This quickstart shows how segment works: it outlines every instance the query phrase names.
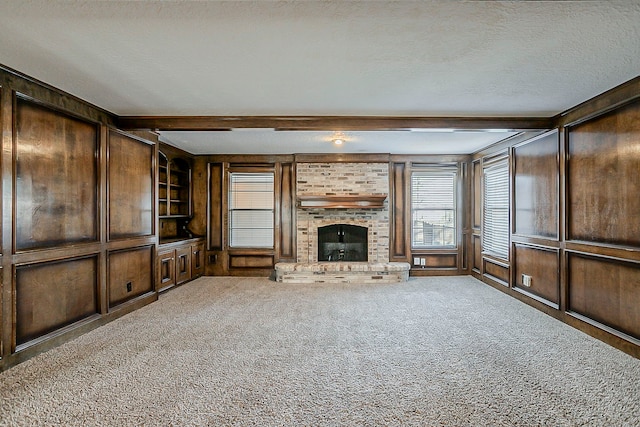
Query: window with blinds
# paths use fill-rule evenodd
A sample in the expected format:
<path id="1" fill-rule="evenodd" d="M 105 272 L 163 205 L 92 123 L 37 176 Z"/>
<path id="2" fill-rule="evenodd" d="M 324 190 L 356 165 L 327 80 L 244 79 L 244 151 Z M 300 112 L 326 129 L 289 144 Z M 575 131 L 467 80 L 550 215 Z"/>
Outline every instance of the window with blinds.
<path id="1" fill-rule="evenodd" d="M 442 168 L 430 170 L 414 171 L 411 176 L 411 203 L 412 225 L 412 248 L 456 247 L 456 184 L 457 168 Z"/>
<path id="2" fill-rule="evenodd" d="M 490 254 L 503 259 L 508 259 L 509 251 L 509 181 L 508 158 L 504 158 L 496 163 L 492 164 L 484 169 L 484 207 L 482 245 L 483 252 Z"/>
<path id="3" fill-rule="evenodd" d="M 230 173 L 229 207 L 229 247 L 273 248 L 274 244 L 274 173 Z"/>

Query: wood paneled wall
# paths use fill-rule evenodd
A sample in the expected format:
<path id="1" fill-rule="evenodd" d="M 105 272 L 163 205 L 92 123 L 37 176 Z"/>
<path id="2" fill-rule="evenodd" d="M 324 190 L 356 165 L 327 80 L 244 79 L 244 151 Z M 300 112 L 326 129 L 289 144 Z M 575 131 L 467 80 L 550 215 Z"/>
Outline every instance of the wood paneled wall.
<path id="1" fill-rule="evenodd" d="M 640 94 L 635 92 L 635 100 L 605 113 L 577 123 L 570 123 L 564 126 L 566 185 L 565 199 L 566 203 L 564 260 L 566 269 L 563 307 L 568 314 L 606 328 L 612 328 L 615 334 L 640 346 L 640 197 Z"/>
<path id="2" fill-rule="evenodd" d="M 0 371 L 156 299 L 153 269 L 156 243 L 156 145 L 139 137 L 123 133 L 114 128 L 115 117 L 74 97 L 12 71 L 0 68 L 0 123 L 2 131 L 2 152 L 0 172 L 2 180 L 0 209 L 2 213 L 0 266 L 2 272 L 0 354 Z"/>
<path id="3" fill-rule="evenodd" d="M 270 276 L 277 261 L 292 262 L 296 260 L 296 231 L 295 164 L 293 155 L 271 156 L 255 155 L 251 156 L 233 155 L 221 156 L 196 156 L 194 168 L 196 174 L 206 172 L 206 180 L 194 179 L 194 197 L 196 201 L 193 220 L 190 224 L 191 230 L 206 230 L 207 242 L 206 246 L 205 271 L 207 275 Z M 273 172 L 275 181 L 275 230 L 274 248 L 230 248 L 228 242 L 228 173 L 233 172 Z"/>
<path id="4" fill-rule="evenodd" d="M 296 262 L 296 162 L 330 163 L 335 162 L 373 162 L 388 161 L 390 166 L 390 190 L 389 199 L 391 223 L 390 238 L 390 260 L 398 262 L 412 262 L 413 255 L 425 258 L 426 266 L 413 269 L 412 273 L 418 275 L 467 274 L 466 243 L 470 236 L 469 217 L 465 211 L 469 182 L 467 164 L 470 156 L 421 156 L 357 155 L 339 156 L 318 154 L 314 155 L 268 156 L 197 156 L 195 164 L 196 171 L 202 169 L 207 171 L 208 184 L 195 181 L 194 196 L 196 200 L 207 197 L 206 218 L 196 211 L 191 226 L 195 229 L 207 228 L 207 275 L 271 275 L 275 262 Z M 458 243 L 456 248 L 412 251 L 410 234 L 411 218 L 410 193 L 410 178 L 413 165 L 451 163 L 458 166 Z M 276 236 L 274 249 L 234 249 L 227 246 L 227 205 L 228 183 L 226 177 L 230 171 L 244 168 L 256 171 L 269 169 L 275 171 L 276 187 Z"/>
<path id="5" fill-rule="evenodd" d="M 466 213 L 469 201 L 469 156 L 445 156 L 395 155 L 390 157 L 390 216 L 391 220 L 390 231 L 390 261 L 397 262 L 409 262 L 412 266 L 410 275 L 417 276 L 440 275 L 459 275 L 468 273 L 467 245 L 471 235 L 470 216 Z M 412 248 L 411 223 L 411 175 L 414 170 L 430 166 L 434 167 L 446 165 L 457 169 L 456 208 L 457 229 L 456 248 L 441 248 L 422 249 Z M 414 265 L 414 258 L 424 259 L 424 266 Z"/>
<path id="6" fill-rule="evenodd" d="M 640 213 L 640 77 L 593 99 L 557 117 L 557 128 L 526 141 L 516 140 L 476 154 L 473 161 L 472 173 L 473 259 L 472 274 L 499 289 L 635 356 L 640 356 Z M 495 280 L 496 268 L 488 265 L 481 246 L 482 176 L 481 166 L 488 158 L 506 149 L 511 159 L 511 214 L 510 255 L 503 267 L 510 272 L 504 281 Z M 530 285 L 526 287 L 522 275 L 532 277 Z"/>

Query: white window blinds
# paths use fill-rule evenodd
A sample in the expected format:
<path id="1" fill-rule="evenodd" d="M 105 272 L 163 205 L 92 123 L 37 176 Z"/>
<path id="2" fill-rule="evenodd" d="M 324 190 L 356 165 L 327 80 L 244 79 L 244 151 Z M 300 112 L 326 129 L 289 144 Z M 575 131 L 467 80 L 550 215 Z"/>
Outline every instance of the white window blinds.
<path id="1" fill-rule="evenodd" d="M 412 248 L 452 247 L 456 247 L 456 169 L 448 169 L 417 171 L 412 172 L 411 181 L 412 242 Z"/>
<path id="2" fill-rule="evenodd" d="M 490 254 L 504 259 L 508 259 L 509 251 L 509 181 L 508 158 L 505 158 L 485 168 L 484 169 L 484 206 L 483 229 L 482 243 L 483 251 Z"/>
<path id="3" fill-rule="evenodd" d="M 274 173 L 230 173 L 229 207 L 229 247 L 253 247 L 270 248 L 274 246 Z"/>

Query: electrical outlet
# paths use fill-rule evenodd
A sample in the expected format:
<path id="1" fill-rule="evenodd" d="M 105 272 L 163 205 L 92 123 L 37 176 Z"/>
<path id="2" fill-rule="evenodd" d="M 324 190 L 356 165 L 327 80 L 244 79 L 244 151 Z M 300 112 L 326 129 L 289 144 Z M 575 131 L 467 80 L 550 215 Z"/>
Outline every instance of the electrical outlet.
<path id="1" fill-rule="evenodd" d="M 127 292 L 131 292 L 132 290 L 132 282 L 128 282 L 126 285 Z"/>
<path id="2" fill-rule="evenodd" d="M 532 280 L 532 276 L 526 275 L 527 274 L 522 274 L 522 282 L 523 286 L 528 287 L 532 286 L 531 285 Z"/>

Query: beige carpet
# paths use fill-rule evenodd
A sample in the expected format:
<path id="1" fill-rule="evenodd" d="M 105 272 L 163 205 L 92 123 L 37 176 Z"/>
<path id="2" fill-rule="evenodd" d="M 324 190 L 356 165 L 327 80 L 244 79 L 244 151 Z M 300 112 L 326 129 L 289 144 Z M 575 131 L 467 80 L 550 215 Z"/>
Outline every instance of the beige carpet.
<path id="1" fill-rule="evenodd" d="M 421 278 L 394 285 L 279 284 L 258 278 L 202 278 L 162 295 L 161 300 L 0 374 L 0 425 L 15 426 L 542 426 L 637 426 L 640 419 L 640 361 L 585 335 L 469 277 L 449 278 Z"/>

